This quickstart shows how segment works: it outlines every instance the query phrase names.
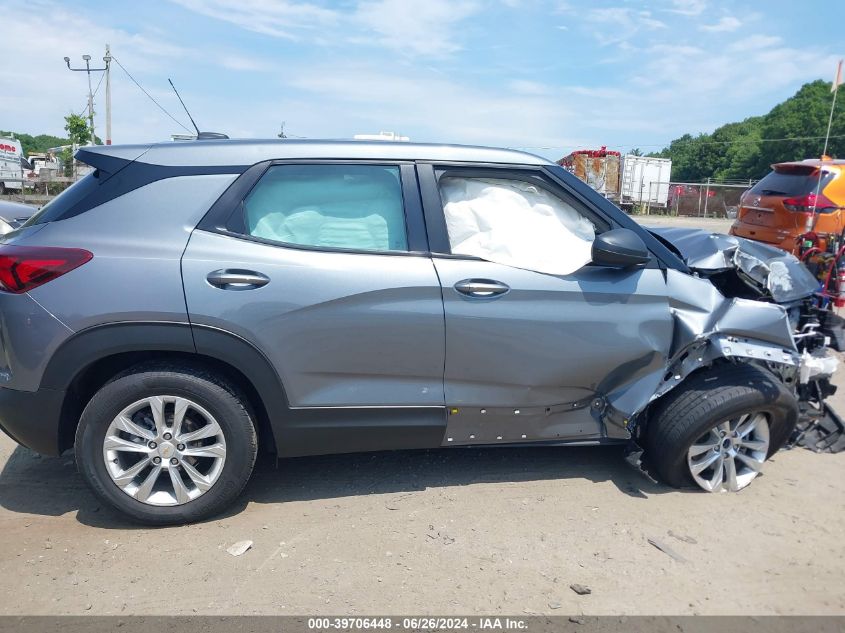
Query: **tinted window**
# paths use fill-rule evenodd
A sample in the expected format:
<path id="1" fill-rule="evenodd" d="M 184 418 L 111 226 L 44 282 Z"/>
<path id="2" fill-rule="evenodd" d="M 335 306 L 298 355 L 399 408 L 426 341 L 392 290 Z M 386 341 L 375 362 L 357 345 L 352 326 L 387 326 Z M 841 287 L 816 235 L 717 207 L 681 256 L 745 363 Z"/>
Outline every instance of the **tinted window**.
<path id="1" fill-rule="evenodd" d="M 373 165 L 282 165 L 270 167 L 244 201 L 244 223 L 249 234 L 260 238 L 293 245 L 373 251 L 408 251 L 399 167 Z"/>
<path id="2" fill-rule="evenodd" d="M 73 184 L 39 210 L 36 214 L 32 216 L 26 224 L 27 226 L 31 225 L 48 223 L 62 218 L 64 214 L 79 202 L 95 192 L 100 183 L 100 170 L 95 170 Z"/>
<path id="3" fill-rule="evenodd" d="M 788 172 L 772 171 L 751 188 L 750 192 L 760 195 L 793 196 L 805 195 L 815 191 L 819 185 L 818 174 L 809 174 L 805 172 Z M 831 178 L 832 174 L 825 174 L 821 185 L 822 189 Z"/>

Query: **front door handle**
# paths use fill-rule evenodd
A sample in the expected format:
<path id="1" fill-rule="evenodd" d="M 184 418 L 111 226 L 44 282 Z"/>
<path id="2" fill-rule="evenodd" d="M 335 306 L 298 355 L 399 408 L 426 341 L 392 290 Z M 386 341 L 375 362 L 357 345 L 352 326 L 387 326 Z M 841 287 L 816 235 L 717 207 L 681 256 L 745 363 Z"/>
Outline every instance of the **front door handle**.
<path id="1" fill-rule="evenodd" d="M 271 280 L 265 275 L 256 271 L 237 269 L 221 269 L 209 273 L 207 276 L 208 283 L 218 288 L 226 290 L 245 290 L 258 288 L 267 284 Z"/>
<path id="2" fill-rule="evenodd" d="M 505 294 L 510 290 L 509 286 L 501 282 L 487 279 L 468 279 L 457 282 L 454 286 L 455 290 L 464 295 L 476 298 L 490 298 L 499 296 Z"/>

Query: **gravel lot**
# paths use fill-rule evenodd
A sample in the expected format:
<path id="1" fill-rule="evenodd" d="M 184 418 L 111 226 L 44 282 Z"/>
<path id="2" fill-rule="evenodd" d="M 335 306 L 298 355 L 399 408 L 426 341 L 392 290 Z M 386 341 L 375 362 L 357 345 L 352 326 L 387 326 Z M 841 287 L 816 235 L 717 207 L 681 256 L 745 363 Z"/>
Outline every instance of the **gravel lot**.
<path id="1" fill-rule="evenodd" d="M 624 464 L 619 448 L 460 449 L 306 458 L 263 464 L 238 505 L 226 516 L 199 525 L 164 529 L 138 529 L 99 505 L 77 476 L 71 455 L 53 459 L 41 458 L 0 436 L 0 564 L 4 572 L 0 577 L 0 614 L 471 614 L 845 614 L 845 455 L 816 455 L 802 449 L 778 454 L 751 488 L 736 495 L 677 491 L 649 482 Z M 729 221 L 669 220 L 649 217 L 643 223 L 697 224 L 724 231 Z M 252 549 L 233 558 L 225 549 L 241 540 L 253 540 Z M 590 595 L 577 595 L 569 586 L 576 583 L 591 587 Z"/>

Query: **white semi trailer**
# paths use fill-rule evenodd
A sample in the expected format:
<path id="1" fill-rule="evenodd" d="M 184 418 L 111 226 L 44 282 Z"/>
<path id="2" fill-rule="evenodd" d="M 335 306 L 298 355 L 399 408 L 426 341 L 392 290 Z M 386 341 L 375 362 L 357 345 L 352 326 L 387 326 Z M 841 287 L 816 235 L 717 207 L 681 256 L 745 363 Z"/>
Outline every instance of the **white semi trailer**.
<path id="1" fill-rule="evenodd" d="M 671 159 L 639 156 L 629 154 L 623 156 L 620 174 L 620 206 L 631 207 L 637 204 L 663 208 L 667 206 L 671 173 Z"/>

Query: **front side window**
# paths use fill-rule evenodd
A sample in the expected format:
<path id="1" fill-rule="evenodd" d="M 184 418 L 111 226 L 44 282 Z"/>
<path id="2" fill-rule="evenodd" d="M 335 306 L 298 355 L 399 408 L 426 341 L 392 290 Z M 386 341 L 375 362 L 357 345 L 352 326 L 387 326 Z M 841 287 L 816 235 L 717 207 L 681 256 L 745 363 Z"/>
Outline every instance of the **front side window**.
<path id="1" fill-rule="evenodd" d="M 448 234 L 452 253 L 471 256 L 506 265 L 556 275 L 571 274 L 590 262 L 592 245 L 596 232 L 594 224 L 567 202 L 538 185 L 526 180 L 445 176 L 439 182 Z"/>
<path id="2" fill-rule="evenodd" d="M 394 166 L 364 165 L 277 165 L 269 168 L 244 201 L 244 220 L 247 231 L 252 236 L 286 244 L 323 248 L 338 248 L 368 251 L 408 251 L 399 168 Z"/>

